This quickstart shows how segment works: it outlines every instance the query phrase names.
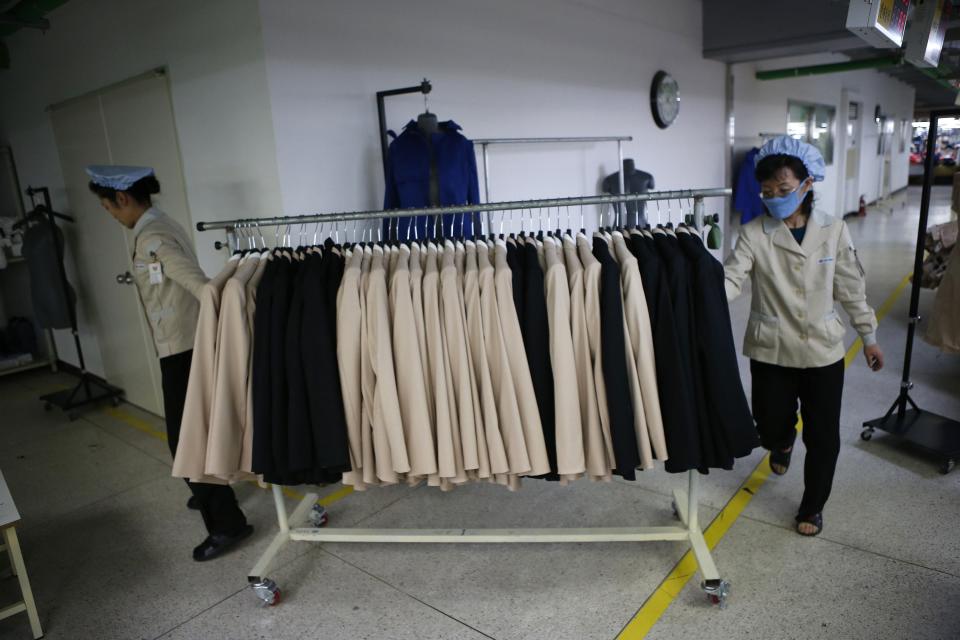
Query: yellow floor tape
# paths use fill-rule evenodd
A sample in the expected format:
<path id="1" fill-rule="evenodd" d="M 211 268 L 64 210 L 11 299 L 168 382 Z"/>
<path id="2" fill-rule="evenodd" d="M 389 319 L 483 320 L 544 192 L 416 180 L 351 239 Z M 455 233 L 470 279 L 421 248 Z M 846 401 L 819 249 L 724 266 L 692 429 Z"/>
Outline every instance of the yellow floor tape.
<path id="1" fill-rule="evenodd" d="M 617 636 L 617 640 L 640 640 L 644 638 L 679 594 L 698 569 L 695 558 L 692 551 L 687 551 L 671 572 L 662 582 Z M 703 533 L 708 547 L 713 550 L 768 478 L 770 474 L 768 453 L 754 469 L 750 475 Z M 910 276 L 906 276 L 898 285 L 877 311 L 878 322 L 889 312 L 902 292 L 910 281 Z M 858 337 L 849 348 L 844 359 L 846 369 L 862 350 L 862 340 Z M 803 426 L 798 423 L 798 430 Z"/>

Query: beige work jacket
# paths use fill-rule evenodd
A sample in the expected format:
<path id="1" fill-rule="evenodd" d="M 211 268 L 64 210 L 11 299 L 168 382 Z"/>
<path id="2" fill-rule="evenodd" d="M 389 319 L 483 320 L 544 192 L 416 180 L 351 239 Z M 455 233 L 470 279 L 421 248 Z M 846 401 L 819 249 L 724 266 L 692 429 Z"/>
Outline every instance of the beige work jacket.
<path id="1" fill-rule="evenodd" d="M 768 216 L 757 218 L 743 227 L 735 248 L 725 263 L 725 285 L 728 301 L 740 295 L 743 282 L 750 276 L 753 289 L 751 308 L 743 349 L 744 355 L 755 360 L 787 367 L 808 368 L 827 366 L 843 358 L 845 327 L 835 308 L 836 301 L 842 305 L 866 346 L 876 344 L 877 321 L 874 311 L 866 302 L 865 276 L 845 222 L 815 211 L 809 218 L 802 244 L 798 244 L 785 224 Z"/>
<path id="2" fill-rule="evenodd" d="M 135 251 L 132 257 L 136 287 L 150 326 L 157 353 L 160 358 L 178 354 L 193 348 L 199 313 L 199 298 L 202 287 L 209 280 L 200 267 L 189 234 L 176 222 L 154 206 L 144 212 L 134 227 Z M 160 266 L 159 282 L 151 282 L 150 265 L 156 263 Z"/>

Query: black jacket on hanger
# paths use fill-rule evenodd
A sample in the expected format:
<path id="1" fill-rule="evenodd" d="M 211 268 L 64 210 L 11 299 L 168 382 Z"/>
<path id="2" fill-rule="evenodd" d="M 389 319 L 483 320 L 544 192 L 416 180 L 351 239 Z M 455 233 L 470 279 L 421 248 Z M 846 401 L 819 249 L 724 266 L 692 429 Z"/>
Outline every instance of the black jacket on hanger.
<path id="1" fill-rule="evenodd" d="M 318 256 L 308 253 L 300 260 L 294 260 L 292 264 L 295 270 L 286 321 L 284 362 L 286 369 L 287 395 L 287 415 L 288 421 L 286 425 L 274 425 L 275 444 L 279 443 L 276 437 L 278 432 L 286 431 L 286 442 L 287 470 L 295 473 L 313 469 L 313 439 L 308 400 L 308 389 L 301 360 L 302 346 L 302 323 L 305 295 L 305 283 L 308 272 L 314 267 Z M 283 455 L 276 450 L 274 455 Z"/>
<path id="2" fill-rule="evenodd" d="M 555 423 L 554 382 L 550 356 L 549 326 L 546 304 L 544 274 L 539 260 L 537 247 L 532 242 L 523 245 L 524 307 L 522 330 L 525 349 L 542 424 L 551 472 L 544 477 L 553 478 L 557 471 L 557 461 Z"/>
<path id="3" fill-rule="evenodd" d="M 718 452 L 728 458 L 731 467 L 735 458 L 744 457 L 760 444 L 758 436 L 741 381 L 724 285 L 724 270 L 722 264 L 711 255 L 699 238 L 691 235 L 684 235 L 679 238 L 680 247 L 685 253 L 692 267 L 697 331 L 697 347 L 700 353 L 700 362 L 704 376 L 708 412 L 717 442 Z"/>
<path id="4" fill-rule="evenodd" d="M 517 314 L 521 329 L 521 334 L 525 330 L 524 323 L 524 280 L 522 251 L 513 240 L 506 242 L 507 248 L 507 264 L 511 271 L 512 279 L 512 291 Z"/>
<path id="5" fill-rule="evenodd" d="M 351 469 L 349 454 L 345 413 L 343 404 L 337 359 L 335 325 L 335 294 L 342 275 L 342 257 L 329 248 L 322 255 L 314 254 L 310 256 L 304 283 L 304 300 L 301 321 L 301 362 L 306 384 L 312 435 L 314 464 L 318 468 L 333 472 L 345 472 Z M 330 313 L 330 294 L 333 290 L 333 314 Z"/>
<path id="6" fill-rule="evenodd" d="M 634 412 L 628 384 L 624 317 L 619 266 L 610 254 L 609 245 L 603 238 L 594 237 L 593 242 L 593 253 L 601 265 L 600 305 L 602 366 L 606 389 L 611 436 L 616 467 L 614 473 L 628 480 L 636 480 L 635 470 L 641 464 L 634 424 Z"/>
<path id="7" fill-rule="evenodd" d="M 272 445 L 272 410 L 271 397 L 272 391 L 271 368 L 271 310 L 275 283 L 275 277 L 279 263 L 275 255 L 265 267 L 257 288 L 254 322 L 252 374 L 253 414 L 253 433 L 252 472 L 260 474 L 274 472 Z"/>
<path id="8" fill-rule="evenodd" d="M 630 249 L 638 261 L 653 332 L 653 339 L 660 405 L 669 457 L 665 464 L 665 471 L 676 473 L 698 468 L 700 461 L 700 438 L 697 430 L 690 387 L 685 384 L 674 314 L 666 274 L 658 254 L 651 240 L 642 235 L 630 234 Z"/>
<path id="9" fill-rule="evenodd" d="M 693 401 L 696 431 L 699 435 L 700 449 L 700 459 L 697 469 L 706 474 L 709 468 L 718 466 L 719 461 L 715 452 L 706 405 L 701 368 L 697 359 L 699 354 L 695 346 L 697 342 L 690 267 L 679 246 L 677 238 L 666 234 L 655 234 L 656 248 L 666 269 L 680 354 L 680 364 L 686 388 L 690 390 Z"/>

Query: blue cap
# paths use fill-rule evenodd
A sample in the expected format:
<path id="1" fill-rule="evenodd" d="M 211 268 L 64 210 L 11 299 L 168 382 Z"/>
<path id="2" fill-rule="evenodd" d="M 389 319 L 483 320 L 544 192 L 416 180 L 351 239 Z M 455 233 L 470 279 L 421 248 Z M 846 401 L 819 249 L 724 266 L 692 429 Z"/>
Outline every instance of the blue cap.
<path id="1" fill-rule="evenodd" d="M 766 142 L 761 148 L 756 157 L 756 165 L 765 157 L 772 155 L 788 155 L 798 158 L 805 166 L 811 178 L 816 182 L 824 181 L 825 175 L 825 164 L 822 154 L 815 146 L 788 136 L 780 136 Z"/>
<path id="2" fill-rule="evenodd" d="M 111 188 L 118 190 L 127 190 L 136 182 L 143 178 L 154 175 L 154 169 L 147 167 L 112 165 L 93 165 L 85 168 L 93 183 L 99 186 Z"/>

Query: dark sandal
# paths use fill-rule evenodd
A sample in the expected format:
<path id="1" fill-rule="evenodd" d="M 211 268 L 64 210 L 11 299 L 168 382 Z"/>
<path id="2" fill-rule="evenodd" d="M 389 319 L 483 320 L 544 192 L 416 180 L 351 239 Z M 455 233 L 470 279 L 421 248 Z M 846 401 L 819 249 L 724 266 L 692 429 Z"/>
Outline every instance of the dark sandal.
<path id="1" fill-rule="evenodd" d="M 811 516 L 802 517 L 798 516 L 796 517 L 797 527 L 797 533 L 803 536 L 808 537 L 817 536 L 822 531 L 823 525 L 822 513 L 818 513 Z M 812 533 L 805 533 L 800 531 L 799 526 L 802 523 L 813 524 L 816 528 L 816 531 Z"/>
<path id="2" fill-rule="evenodd" d="M 776 450 L 776 449 L 770 451 L 770 457 L 769 461 L 771 470 L 774 474 L 782 476 L 788 471 L 794 446 L 791 446 L 789 451 Z M 773 465 L 784 466 L 784 470 L 780 472 L 775 469 Z"/>

